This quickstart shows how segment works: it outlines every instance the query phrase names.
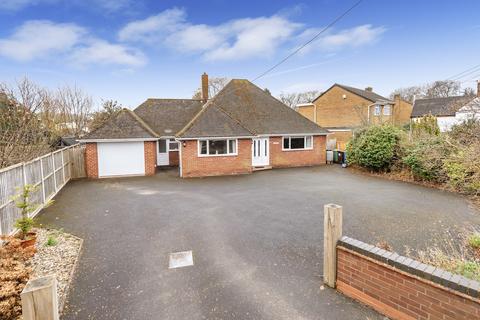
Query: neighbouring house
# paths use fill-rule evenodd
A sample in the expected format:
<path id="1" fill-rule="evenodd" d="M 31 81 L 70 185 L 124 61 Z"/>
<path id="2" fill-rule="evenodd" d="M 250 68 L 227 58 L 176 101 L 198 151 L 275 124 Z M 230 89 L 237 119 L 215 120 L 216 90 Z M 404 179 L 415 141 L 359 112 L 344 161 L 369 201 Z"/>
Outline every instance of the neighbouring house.
<path id="1" fill-rule="evenodd" d="M 330 148 L 345 151 L 346 144 L 352 136 L 355 129 L 371 124 L 388 123 L 396 125 L 401 125 L 408 124 L 412 110 L 412 105 L 408 102 L 402 99 L 397 95 L 391 100 L 375 93 L 371 87 L 360 89 L 339 84 L 334 84 L 315 99 L 311 103 L 298 105 L 297 109 L 300 114 L 313 121 L 330 132 L 327 144 Z"/>
<path id="2" fill-rule="evenodd" d="M 441 132 L 449 131 L 453 125 L 460 123 L 470 118 L 480 119 L 480 82 L 477 82 L 477 96 L 456 96 L 441 98 L 435 98 L 415 99 L 412 112 L 411 119 L 414 122 L 426 115 L 432 115 L 436 117 L 439 128 Z"/>
<path id="3" fill-rule="evenodd" d="M 153 175 L 157 167 L 178 165 L 180 177 L 196 177 L 220 175 L 245 174 L 262 169 L 320 165 L 325 164 L 326 156 L 325 146 L 327 131 L 311 121 L 303 117 L 260 88 L 247 80 L 237 79 L 231 80 L 213 99 L 208 99 L 208 77 L 205 73 L 202 77 L 202 99 L 149 99 L 132 111 L 125 108 L 99 128 L 86 135 L 81 141 L 86 143 L 86 164 L 87 176 L 92 178 L 137 175 Z"/>

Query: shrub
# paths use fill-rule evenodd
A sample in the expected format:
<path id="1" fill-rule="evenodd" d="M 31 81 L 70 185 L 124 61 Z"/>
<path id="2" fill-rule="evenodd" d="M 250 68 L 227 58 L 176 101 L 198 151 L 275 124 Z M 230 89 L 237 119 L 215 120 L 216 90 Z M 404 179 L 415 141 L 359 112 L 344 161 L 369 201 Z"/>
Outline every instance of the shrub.
<path id="1" fill-rule="evenodd" d="M 448 184 L 454 189 L 460 192 L 475 195 L 480 195 L 480 142 L 475 142 L 468 145 L 459 145 L 454 148 L 455 149 L 444 162 L 444 166 L 448 179 Z"/>
<path id="2" fill-rule="evenodd" d="M 440 182 L 443 182 L 448 178 L 444 169 L 444 161 L 449 151 L 447 147 L 443 136 L 423 136 L 405 148 L 405 155 L 402 160 L 405 165 L 410 168 L 414 177 L 421 180 Z"/>
<path id="3" fill-rule="evenodd" d="M 480 233 L 476 233 L 471 235 L 468 237 L 468 244 L 472 247 L 476 249 L 479 249 L 480 247 Z"/>
<path id="4" fill-rule="evenodd" d="M 354 137 L 350 141 L 347 146 L 347 156 L 350 163 L 359 165 L 375 171 L 387 169 L 388 170 L 396 160 L 400 157 L 402 152 L 400 143 L 405 133 L 399 128 L 389 125 L 374 125 L 356 132 Z"/>
<path id="5" fill-rule="evenodd" d="M 440 130 L 437 121 L 436 117 L 430 114 L 424 116 L 418 120 L 412 123 L 412 133 L 417 136 L 420 136 L 425 134 L 428 135 L 438 135 L 440 134 Z"/>

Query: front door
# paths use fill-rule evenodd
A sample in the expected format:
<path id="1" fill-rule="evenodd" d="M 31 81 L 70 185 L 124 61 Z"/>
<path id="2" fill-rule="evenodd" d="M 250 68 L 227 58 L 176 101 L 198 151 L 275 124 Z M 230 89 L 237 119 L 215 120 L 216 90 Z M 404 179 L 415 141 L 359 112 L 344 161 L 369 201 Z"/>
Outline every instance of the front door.
<path id="1" fill-rule="evenodd" d="M 160 166 L 168 166 L 169 164 L 169 148 L 168 139 L 159 139 L 157 145 L 157 165 Z"/>
<path id="2" fill-rule="evenodd" d="M 252 139 L 252 166 L 256 167 L 257 166 L 268 166 L 269 164 L 269 139 L 267 138 L 254 138 L 256 139 Z"/>

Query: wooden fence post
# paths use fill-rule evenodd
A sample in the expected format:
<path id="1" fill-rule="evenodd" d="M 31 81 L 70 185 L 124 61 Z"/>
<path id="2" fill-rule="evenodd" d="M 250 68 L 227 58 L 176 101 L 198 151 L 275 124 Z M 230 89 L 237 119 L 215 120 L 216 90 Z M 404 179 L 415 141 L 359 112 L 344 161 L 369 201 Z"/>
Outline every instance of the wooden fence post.
<path id="1" fill-rule="evenodd" d="M 28 282 L 21 294 L 23 320 L 59 320 L 57 293 L 57 282 L 55 276 L 51 275 L 49 276 L 41 277 L 36 279 L 30 280 Z"/>
<path id="2" fill-rule="evenodd" d="M 336 284 L 336 267 L 337 263 L 336 250 L 337 241 L 342 237 L 342 207 L 335 204 L 328 204 L 324 206 L 324 256 L 323 267 L 324 283 L 330 287 L 335 288 Z"/>

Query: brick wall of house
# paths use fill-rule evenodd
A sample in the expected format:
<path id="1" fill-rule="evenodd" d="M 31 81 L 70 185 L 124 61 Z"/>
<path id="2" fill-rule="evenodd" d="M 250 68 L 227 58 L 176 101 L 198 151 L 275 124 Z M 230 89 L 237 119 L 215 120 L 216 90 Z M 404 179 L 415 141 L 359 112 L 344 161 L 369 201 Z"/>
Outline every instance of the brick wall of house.
<path id="1" fill-rule="evenodd" d="M 182 158 L 182 177 L 197 177 L 208 176 L 225 175 L 244 174 L 252 172 L 251 159 L 251 139 L 238 139 L 238 155 L 234 156 L 223 156 L 201 157 L 198 156 L 198 148 L 196 140 L 183 141 L 180 145 Z"/>
<path id="2" fill-rule="evenodd" d="M 282 150 L 282 137 L 270 137 L 270 165 L 274 168 L 309 166 L 326 164 L 326 136 L 314 136 L 313 149 L 311 150 L 285 151 Z"/>
<path id="3" fill-rule="evenodd" d="M 471 281 L 460 276 L 422 264 L 414 260 L 364 244 L 356 240 L 350 239 L 352 246 L 348 249 L 342 242 L 337 248 L 337 290 L 372 307 L 381 313 L 393 319 L 465 320 L 470 319 L 480 319 L 480 306 L 478 282 L 475 284 Z M 362 255 L 355 248 L 368 251 Z"/>
<path id="4" fill-rule="evenodd" d="M 313 102 L 316 108 L 316 121 L 319 125 L 327 128 L 338 127 L 346 127 L 350 128 L 362 126 L 368 124 L 392 123 L 396 125 L 402 125 L 408 123 L 413 108 L 411 104 L 398 98 L 394 100 L 395 104 L 392 110 L 392 115 L 383 115 L 383 112 L 378 116 L 373 115 L 375 106 L 370 106 L 373 102 L 363 98 L 339 87 L 335 86 Z M 313 111 L 305 110 L 304 113 L 309 117 L 311 112 L 313 118 Z M 344 94 L 346 98 L 343 98 Z"/>
<path id="5" fill-rule="evenodd" d="M 178 166 L 179 164 L 179 152 L 177 151 L 169 151 L 169 165 L 172 166 Z"/>
<path id="6" fill-rule="evenodd" d="M 331 131 L 327 138 L 329 140 L 335 140 L 336 142 L 336 149 L 343 151 L 345 151 L 347 143 L 351 139 L 353 135 L 353 131 Z"/>
<path id="7" fill-rule="evenodd" d="M 85 162 L 86 176 L 89 178 L 98 178 L 98 158 L 97 147 L 97 143 L 86 143 L 85 156 Z"/>
<path id="8" fill-rule="evenodd" d="M 313 102 L 317 109 L 316 120 L 317 124 L 323 127 L 355 127 L 366 123 L 368 117 L 367 114 L 367 106 L 373 103 L 372 102 L 339 87 L 335 86 Z M 344 94 L 347 99 L 342 99 Z"/>
<path id="9" fill-rule="evenodd" d="M 144 148 L 145 170 L 145 174 L 146 176 L 150 176 L 155 174 L 156 166 L 157 161 L 156 160 L 157 153 L 156 150 L 156 146 L 157 142 L 155 141 L 145 141 L 144 144 Z"/>
<path id="10" fill-rule="evenodd" d="M 301 106 L 300 108 L 299 106 L 297 111 L 303 116 L 312 121 L 314 121 L 314 106 Z"/>

